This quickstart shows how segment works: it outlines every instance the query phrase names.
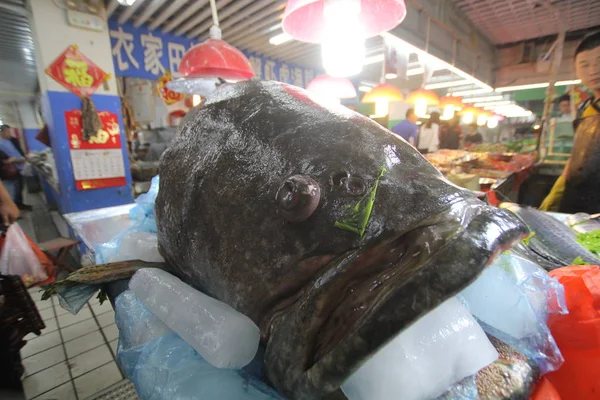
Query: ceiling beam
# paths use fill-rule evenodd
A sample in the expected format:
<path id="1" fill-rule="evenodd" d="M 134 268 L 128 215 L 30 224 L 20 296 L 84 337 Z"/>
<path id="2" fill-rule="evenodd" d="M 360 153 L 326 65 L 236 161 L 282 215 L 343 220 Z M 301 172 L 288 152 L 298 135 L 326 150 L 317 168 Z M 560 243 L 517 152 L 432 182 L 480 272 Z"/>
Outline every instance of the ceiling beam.
<path id="1" fill-rule="evenodd" d="M 254 37 L 258 35 L 262 36 L 266 35 L 263 28 L 267 28 L 280 22 L 282 15 L 281 10 L 269 8 L 252 15 L 252 17 L 245 19 L 239 22 L 233 27 L 223 31 L 223 35 L 228 41 L 232 41 L 249 38 L 250 36 Z"/>
<path id="2" fill-rule="evenodd" d="M 124 12 L 120 15 L 118 20 L 119 24 L 123 24 L 129 20 L 129 19 L 137 10 L 144 2 L 146 0 L 136 0 L 132 5 L 126 8 Z"/>
<path id="3" fill-rule="evenodd" d="M 194 13 L 201 9 L 203 7 L 207 5 L 207 0 L 195 0 L 192 4 L 187 6 L 183 12 L 178 13 L 178 15 L 162 29 L 162 33 L 167 33 L 171 31 L 177 27 Z M 210 7 L 208 7 L 209 13 L 210 11 Z"/>
<path id="4" fill-rule="evenodd" d="M 186 0 L 172 0 L 171 4 L 159 15 L 153 21 L 148 27 L 151 30 L 153 30 L 160 26 L 160 25 L 183 6 Z"/>
<path id="5" fill-rule="evenodd" d="M 118 8 L 119 4 L 117 0 L 111 0 L 109 4 L 106 9 L 106 15 L 108 19 L 114 12 L 117 8 Z"/>
<path id="6" fill-rule="evenodd" d="M 177 29 L 174 33 L 179 36 L 183 35 L 195 27 L 203 23 L 210 18 L 210 22 L 212 24 L 211 11 L 210 7 L 209 7 L 196 17 Z M 220 10 L 230 2 L 233 0 L 219 0 L 216 4 L 217 10 Z M 207 29 L 210 27 L 208 25 Z"/>
<path id="7" fill-rule="evenodd" d="M 135 22 L 134 22 L 133 26 L 137 28 L 139 27 L 149 19 L 165 1 L 166 0 L 152 0 L 152 2 L 147 6 L 139 17 L 135 18 Z"/>
<path id="8" fill-rule="evenodd" d="M 29 13 L 26 8 L 0 2 L 0 9 L 2 9 L 22 16 L 27 17 L 29 16 Z"/>

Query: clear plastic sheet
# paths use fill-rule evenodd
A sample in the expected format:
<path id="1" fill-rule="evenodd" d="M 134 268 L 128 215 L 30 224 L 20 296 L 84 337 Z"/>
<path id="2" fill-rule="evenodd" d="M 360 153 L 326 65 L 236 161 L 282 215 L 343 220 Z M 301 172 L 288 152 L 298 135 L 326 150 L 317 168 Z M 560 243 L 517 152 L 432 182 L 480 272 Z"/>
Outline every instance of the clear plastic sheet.
<path id="1" fill-rule="evenodd" d="M 552 312 L 567 313 L 563 286 L 535 264 L 522 258 L 509 254 L 502 254 L 495 262 L 482 273 L 480 277 L 457 296 L 476 318 L 485 331 L 533 360 L 538 366 L 542 374 L 556 370 L 563 362 L 563 358 L 558 347 L 547 326 L 548 314 Z"/>
<path id="2" fill-rule="evenodd" d="M 186 399 L 209 400 L 267 400 L 271 399 L 284 400 L 274 390 L 259 380 L 261 359 L 256 358 L 249 366 L 242 370 L 218 369 L 209 364 L 182 339 L 172 332 L 149 311 L 148 311 L 131 291 L 125 291 L 116 300 L 116 322 L 119 328 L 119 342 L 117 360 L 124 373 L 135 385 L 140 398 L 148 400 L 181 400 Z"/>
<path id="3" fill-rule="evenodd" d="M 7 275 L 19 275 L 27 288 L 35 283 L 45 281 L 48 277 L 39 260 L 30 245 L 28 240 L 20 226 L 16 223 L 10 225 L 7 231 L 0 258 L 0 273 Z"/>

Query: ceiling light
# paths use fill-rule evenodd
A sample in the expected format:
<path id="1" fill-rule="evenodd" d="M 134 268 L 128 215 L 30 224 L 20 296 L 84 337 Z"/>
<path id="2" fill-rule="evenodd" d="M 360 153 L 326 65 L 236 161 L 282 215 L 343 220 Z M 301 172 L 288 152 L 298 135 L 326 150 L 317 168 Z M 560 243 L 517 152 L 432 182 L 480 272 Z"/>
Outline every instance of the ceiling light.
<path id="1" fill-rule="evenodd" d="M 131 6 L 137 1 L 135 0 L 117 0 L 117 1 L 120 5 L 127 6 Z"/>
<path id="2" fill-rule="evenodd" d="M 424 68 L 415 68 L 417 69 L 408 70 L 407 72 L 407 76 L 419 75 L 424 73 Z"/>
<path id="3" fill-rule="evenodd" d="M 495 117 L 490 117 L 487 121 L 487 127 L 491 129 L 493 129 L 497 127 L 499 122 L 498 118 L 494 116 Z"/>
<path id="4" fill-rule="evenodd" d="M 464 90 L 460 91 L 456 91 L 449 93 L 449 95 L 456 96 L 465 96 L 477 94 L 482 94 L 494 92 L 492 88 L 480 88 L 478 89 Z"/>
<path id="5" fill-rule="evenodd" d="M 581 82 L 581 80 L 580 79 L 577 79 L 573 80 L 559 81 L 554 84 L 557 86 L 563 86 L 580 84 Z"/>
<path id="6" fill-rule="evenodd" d="M 389 103 L 404 100 L 401 92 L 398 88 L 386 83 L 382 83 L 373 88 L 373 89 L 363 96 L 362 103 L 375 103 L 375 114 L 373 117 L 377 118 L 386 116 L 389 111 Z"/>
<path id="7" fill-rule="evenodd" d="M 386 73 L 385 76 L 386 79 L 395 79 L 397 78 L 397 74 L 395 73 Z"/>
<path id="8" fill-rule="evenodd" d="M 275 46 L 291 41 L 293 38 L 289 35 L 285 33 L 281 33 L 281 34 L 274 36 L 269 39 L 269 43 Z"/>
<path id="9" fill-rule="evenodd" d="M 463 80 L 450 81 L 427 84 L 424 88 L 428 90 L 446 88 L 460 86 L 466 85 L 472 83 L 470 80 L 463 79 Z"/>
<path id="10" fill-rule="evenodd" d="M 541 83 L 529 84 L 513 86 L 509 86 L 497 88 L 495 89 L 497 92 L 512 91 L 524 90 L 528 89 L 543 88 L 549 86 L 548 82 L 544 83 Z"/>
<path id="11" fill-rule="evenodd" d="M 371 91 L 372 91 L 373 88 L 369 86 L 359 86 L 358 89 L 359 91 L 367 93 Z"/>
<path id="12" fill-rule="evenodd" d="M 271 32 L 281 29 L 281 23 L 274 25 L 267 29 L 267 32 Z"/>
<path id="13" fill-rule="evenodd" d="M 534 130 L 538 130 L 540 128 L 540 124 L 535 124 L 533 127 Z"/>
<path id="14" fill-rule="evenodd" d="M 499 101 L 494 101 L 486 102 L 474 103 L 473 105 L 476 107 L 485 107 L 486 109 L 491 108 L 494 106 L 506 105 L 513 104 L 513 101 L 509 100 L 503 100 Z"/>
<path id="15" fill-rule="evenodd" d="M 476 97 L 469 98 L 465 98 L 461 101 L 464 103 L 474 103 L 492 101 L 502 100 L 504 96 L 500 95 L 492 95 L 494 96 Z"/>

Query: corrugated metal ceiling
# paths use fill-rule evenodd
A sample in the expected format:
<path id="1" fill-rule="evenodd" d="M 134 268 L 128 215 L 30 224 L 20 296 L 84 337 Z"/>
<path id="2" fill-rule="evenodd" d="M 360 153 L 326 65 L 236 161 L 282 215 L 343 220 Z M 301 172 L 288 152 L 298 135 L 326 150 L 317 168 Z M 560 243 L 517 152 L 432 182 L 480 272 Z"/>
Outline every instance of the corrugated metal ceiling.
<path id="1" fill-rule="evenodd" d="M 276 47 L 269 43 L 269 38 L 282 33 L 280 24 L 286 1 L 276 0 L 217 0 L 218 13 L 224 40 L 239 48 L 259 53 L 272 58 L 309 67 L 321 67 L 320 46 L 291 40 Z M 157 28 L 166 33 L 181 35 L 202 41 L 208 38 L 209 27 L 213 24 L 208 0 L 138 0 L 130 7 L 120 6 L 116 0 L 107 0 L 107 12 L 116 16 L 121 23 L 131 20 L 135 26 L 144 25 L 151 29 Z M 376 37 L 367 40 L 367 56 L 382 51 L 382 38 Z"/>
<path id="2" fill-rule="evenodd" d="M 574 31 L 591 28 L 600 25 L 600 0 L 454 0 L 455 4 L 459 7 L 478 28 L 484 34 L 496 45 L 517 42 L 557 34 L 559 29 L 559 21 L 565 24 L 566 31 Z"/>

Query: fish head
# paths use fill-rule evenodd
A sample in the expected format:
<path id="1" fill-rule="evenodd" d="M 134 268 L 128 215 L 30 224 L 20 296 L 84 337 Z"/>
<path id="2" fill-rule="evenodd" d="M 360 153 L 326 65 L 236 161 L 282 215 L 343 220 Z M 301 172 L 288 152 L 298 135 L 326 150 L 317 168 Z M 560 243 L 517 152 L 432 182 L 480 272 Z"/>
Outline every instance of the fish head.
<path id="1" fill-rule="evenodd" d="M 503 250 L 526 234 L 526 229 L 514 216 L 480 202 L 473 194 L 448 182 L 414 147 L 371 120 L 340 105 L 323 104 L 302 89 L 277 82 L 249 81 L 221 88 L 206 99 L 181 129 L 181 135 L 162 156 L 160 188 L 155 206 L 160 251 L 179 278 L 247 315 L 260 327 L 263 340 L 267 347 L 265 361 L 268 375 L 273 385 L 291 398 L 317 398 L 333 391 L 371 354 L 421 316 L 469 284 L 499 251 Z"/>

